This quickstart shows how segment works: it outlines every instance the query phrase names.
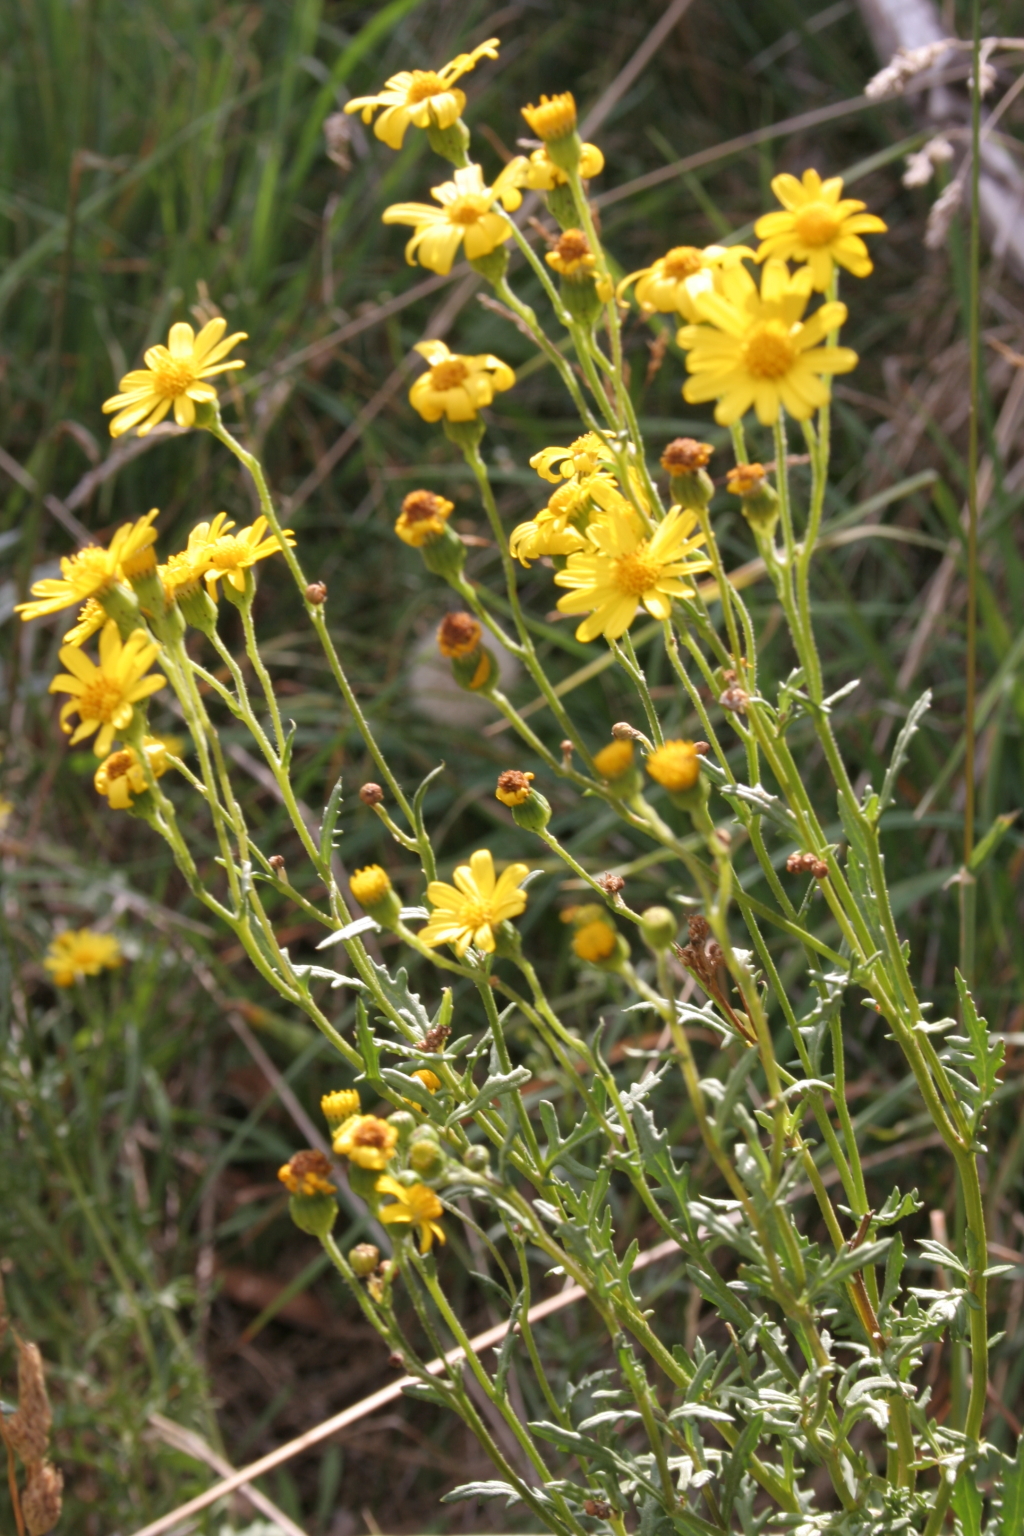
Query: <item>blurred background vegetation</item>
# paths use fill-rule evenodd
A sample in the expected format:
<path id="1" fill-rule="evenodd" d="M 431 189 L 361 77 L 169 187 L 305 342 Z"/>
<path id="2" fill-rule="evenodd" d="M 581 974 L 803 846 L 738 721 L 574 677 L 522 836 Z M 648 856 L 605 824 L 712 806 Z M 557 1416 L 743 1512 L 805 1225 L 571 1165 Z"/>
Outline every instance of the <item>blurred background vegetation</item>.
<path id="1" fill-rule="evenodd" d="M 403 494 L 421 484 L 453 497 L 475 580 L 498 571 L 480 507 L 452 447 L 406 404 L 410 346 L 431 326 L 469 352 L 495 350 L 523 372 L 490 415 L 485 449 L 510 527 L 542 503 L 529 454 L 577 434 L 564 400 L 519 333 L 479 302 L 475 276 L 439 279 L 404 266 L 401 235 L 378 221 L 387 202 L 424 196 L 445 174 L 416 131 L 396 156 L 338 110 L 400 67 L 433 66 L 495 33 L 503 52 L 465 81 L 476 154 L 491 173 L 516 149 L 521 103 L 569 87 L 586 111 L 662 16 L 661 3 L 405 0 L 374 7 L 337 0 L 23 0 L 0 9 L 0 626 L 5 824 L 0 840 L 0 1264 L 13 1320 L 47 1358 L 68 1500 L 61 1530 L 127 1534 L 208 1484 L 211 1472 L 155 1432 L 152 1412 L 190 1426 L 238 1466 L 388 1380 L 381 1346 L 289 1221 L 275 1175 L 327 1088 L 345 1085 L 309 1026 L 274 1012 L 236 950 L 195 909 L 156 837 L 94 795 L 91 753 L 67 750 L 48 694 L 62 623 L 14 624 L 12 604 L 75 543 L 79 524 L 102 541 L 119 522 L 159 505 L 162 550 L 181 546 L 191 524 L 220 510 L 248 522 L 254 506 L 231 461 L 204 435 L 112 450 L 99 404 L 173 320 L 221 313 L 250 336 L 224 412 L 262 452 L 310 570 L 327 583 L 332 630 L 381 742 L 407 786 L 447 759 L 427 801 L 445 867 L 485 840 L 499 857 L 521 856 L 522 838 L 491 793 L 497 770 L 529 765 L 509 739 L 431 699 L 430 643 L 447 591 L 391 533 Z M 816 562 L 816 601 L 827 668 L 836 685 L 862 680 L 837 708 L 854 771 L 878 784 L 893 726 L 927 684 L 936 698 L 885 823 L 896 909 L 937 1016 L 951 1010 L 962 759 L 963 615 L 959 513 L 965 490 L 966 385 L 960 228 L 934 253 L 921 244 L 933 188 L 905 189 L 902 156 L 923 140 L 910 99 L 851 111 L 735 151 L 603 205 L 603 235 L 625 272 L 668 249 L 750 229 L 778 169 L 846 173 L 891 233 L 874 241 L 875 277 L 845 290 L 862 367 L 837 388 L 832 526 L 878 521 L 885 536 L 833 544 Z M 858 97 L 877 64 L 854 4 L 798 0 L 696 0 L 596 133 L 608 163 L 595 195 L 794 115 Z M 270 1476 L 266 1492 L 312 1535 L 515 1528 L 497 1504 L 439 1506 L 445 1488 L 486 1471 L 476 1447 L 430 1406 L 401 1403 Z M 992 484 L 983 519 L 981 827 L 1021 804 L 1024 574 L 1020 372 L 989 347 L 985 437 Z M 297 786 L 316 815 L 339 772 L 347 784 L 341 853 L 349 870 L 377 858 L 401 881 L 400 859 L 355 793 L 369 769 L 286 584 L 264 567 L 257 616 L 286 711 L 299 724 Z M 996 1240 L 1012 1255 L 1024 1244 L 1019 1198 L 1024 1129 L 1014 1105 L 1023 1064 L 1022 835 L 1012 829 L 981 882 L 980 1004 L 1011 1039 L 1004 1108 L 993 1129 L 989 1197 Z M 940 1159 L 873 1014 L 850 1014 L 851 1101 L 866 1130 L 868 1163 L 956 1222 Z M 572 882 L 548 878 L 534 886 L 523 937 L 543 959 L 562 1016 L 583 1030 L 605 1009 L 620 1051 L 644 1026 L 615 1009 L 617 982 L 571 966 L 567 930 L 550 918 L 573 898 Z M 723 438 L 681 403 L 682 364 L 670 335 L 633 317 L 627 334 L 635 395 L 652 453 L 681 432 Z M 679 890 L 672 870 L 638 857 L 630 836 L 547 782 L 558 833 L 589 868 L 628 870 L 634 906 Z M 116 933 L 127 957 L 122 970 L 55 992 L 41 962 L 55 929 L 88 925 Z M 1005 1445 L 1022 1415 L 1024 1265 L 997 1288 L 1007 1314 L 990 1435 Z M 552 674 L 566 676 L 596 654 L 556 621 L 549 573 L 537 566 L 523 582 Z M 985 337 L 1024 351 L 1024 295 L 1000 263 L 985 263 Z M 238 740 L 233 755 L 265 852 L 300 858 L 275 801 Z M 573 1376 L 593 1361 L 587 1317 L 567 1313 L 545 1332 L 556 1375 Z M 571 696 L 596 747 L 626 706 L 608 670 Z M 687 1336 L 706 1324 L 680 1275 L 663 1265 L 647 1283 Z M 768 590 L 750 590 L 766 646 L 769 694 L 791 666 Z M 687 730 L 686 710 L 655 647 L 644 654 L 666 723 Z M 753 555 L 748 531 L 723 496 L 716 510 L 733 565 Z M 286 909 L 275 913 L 295 956 L 305 956 L 314 934 Z M 1020 31 L 1020 4 L 987 9 L 986 31 Z M 951 570 L 945 599 L 929 619 L 926 593 L 944 556 Z M 241 1502 L 199 1528 L 252 1518 Z M 462 1303 L 486 1327 L 483 1293 Z M 943 12 L 964 35 L 964 5 Z"/>

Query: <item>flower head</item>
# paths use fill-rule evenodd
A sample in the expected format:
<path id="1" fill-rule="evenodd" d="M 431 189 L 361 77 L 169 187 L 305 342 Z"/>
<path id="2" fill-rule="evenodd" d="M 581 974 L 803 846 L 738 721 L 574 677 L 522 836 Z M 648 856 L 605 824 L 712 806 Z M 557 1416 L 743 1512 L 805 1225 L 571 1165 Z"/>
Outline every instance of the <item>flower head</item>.
<path id="1" fill-rule="evenodd" d="M 568 479 L 573 476 L 581 477 L 595 473 L 600 467 L 614 462 L 612 452 L 605 443 L 596 433 L 588 432 L 575 440 L 567 447 L 547 447 L 531 457 L 529 463 L 543 479 L 557 485 L 561 479 Z"/>
<path id="2" fill-rule="evenodd" d="M 94 786 L 98 793 L 104 796 L 112 809 L 128 809 L 133 803 L 133 797 L 147 792 L 148 785 L 144 769 L 134 748 L 127 746 L 107 756 L 97 769 L 94 778 Z M 154 778 L 159 778 L 169 769 L 165 741 L 146 735 L 143 742 L 143 750 Z"/>
<path id="3" fill-rule="evenodd" d="M 546 262 L 563 277 L 579 277 L 583 275 L 592 274 L 596 265 L 596 258 L 591 250 L 587 235 L 580 229 L 568 229 L 563 231 L 555 245 L 546 255 Z"/>
<path id="4" fill-rule="evenodd" d="M 350 99 L 343 110 L 349 114 L 361 111 L 363 123 L 369 124 L 378 108 L 385 108 L 374 123 L 374 135 L 395 150 L 401 149 L 405 133 L 410 124 L 422 129 L 434 126 L 445 129 L 457 121 L 465 107 L 465 94 L 453 84 L 484 58 L 494 59 L 498 56 L 499 39 L 491 38 L 470 52 L 459 55 L 437 71 L 424 70 L 402 71 L 389 78 L 383 90 L 376 95 Z"/>
<path id="5" fill-rule="evenodd" d="M 71 734 L 69 716 L 78 712 L 80 722 L 71 737 L 71 746 L 99 731 L 93 748 L 97 757 L 106 757 L 116 734 L 126 729 L 132 719 L 133 705 L 163 687 L 167 681 L 161 673 L 144 676 L 159 652 L 159 646 L 151 641 L 143 630 L 137 629 L 122 643 L 114 621 L 108 621 L 101 632 L 99 647 L 100 662 L 98 667 L 76 646 L 63 646 L 58 657 L 70 674 L 58 674 L 50 684 L 49 693 L 62 692 L 73 695 L 60 711 L 61 726 L 66 734 Z"/>
<path id="6" fill-rule="evenodd" d="M 420 931 L 419 938 L 430 947 L 452 943 L 460 959 L 471 943 L 486 954 L 495 950 L 495 930 L 502 921 L 519 916 L 526 907 L 526 893 L 519 888 L 529 873 L 526 864 L 512 863 L 496 878 L 491 852 L 485 849 L 473 852 L 469 864 L 456 868 L 453 875 L 454 885 L 432 880 L 427 888 L 427 897 L 434 910 L 425 928 Z"/>
<path id="7" fill-rule="evenodd" d="M 43 964 L 57 987 L 68 988 L 83 977 L 98 975 L 103 968 L 116 969 L 123 963 L 121 948 L 115 937 L 86 928 L 76 930 L 67 930 L 55 935 L 48 948 Z"/>
<path id="8" fill-rule="evenodd" d="M 408 1223 L 418 1228 L 421 1253 L 429 1252 L 435 1237 L 442 1243 L 446 1241 L 445 1234 L 437 1219 L 443 1212 L 443 1206 L 434 1191 L 422 1184 L 404 1185 L 392 1176 L 384 1174 L 376 1183 L 376 1190 L 382 1194 L 389 1194 L 395 1197 L 395 1203 L 381 1206 L 377 1214 L 384 1224 Z"/>
<path id="9" fill-rule="evenodd" d="M 437 636 L 438 649 L 442 655 L 449 659 L 460 659 L 471 655 L 479 646 L 482 634 L 481 624 L 469 614 L 464 612 L 453 612 L 446 615 L 438 629 Z"/>
<path id="10" fill-rule="evenodd" d="M 715 420 L 724 426 L 736 422 L 753 406 L 762 425 L 775 424 L 782 406 L 794 419 L 807 420 L 831 395 L 823 376 L 851 371 L 859 359 L 850 348 L 819 344 L 847 318 L 845 304 L 826 302 L 806 321 L 802 319 L 811 293 L 811 268 L 804 268 L 791 277 L 784 262 L 770 259 L 763 268 L 760 293 L 746 270 L 738 266 L 722 276 L 722 293 L 703 293 L 697 305 L 708 324 L 683 327 L 677 341 L 687 352 L 687 366 L 691 374 L 682 395 L 690 404 L 716 399 Z"/>
<path id="11" fill-rule="evenodd" d="M 668 740 L 648 757 L 646 763 L 647 772 L 658 783 L 673 792 L 688 790 L 696 784 L 700 774 L 700 756 L 693 741 L 680 739 Z"/>
<path id="12" fill-rule="evenodd" d="M 106 612 L 95 597 L 89 597 L 81 609 L 76 624 L 63 635 L 63 643 L 75 646 L 81 646 L 103 627 L 107 620 Z"/>
<path id="13" fill-rule="evenodd" d="M 475 419 L 479 411 L 492 403 L 495 393 L 510 389 L 516 380 L 513 370 L 494 355 L 465 356 L 451 353 L 443 341 L 431 340 L 416 344 L 415 349 L 430 364 L 429 369 L 414 382 L 409 393 L 409 401 L 425 421 L 436 422 L 443 417 L 452 422 L 461 422 Z"/>
<path id="14" fill-rule="evenodd" d="M 886 231 L 887 225 L 877 216 L 864 212 L 866 205 L 860 200 L 842 199 L 843 179 L 837 176 L 823 182 L 817 170 L 807 169 L 800 180 L 789 174 L 780 174 L 771 181 L 772 189 L 784 209 L 763 215 L 755 225 L 755 232 L 761 241 L 755 258 L 760 262 L 770 258 L 808 262 L 815 291 L 826 292 L 837 264 L 858 277 L 866 277 L 874 269 L 861 234 Z"/>
<path id="15" fill-rule="evenodd" d="M 693 472 L 706 467 L 714 451 L 713 445 L 689 438 L 677 438 L 667 445 L 660 459 L 661 466 L 671 474 L 676 475 Z"/>
<path id="16" fill-rule="evenodd" d="M 332 1134 L 353 1117 L 359 1115 L 361 1106 L 359 1093 L 356 1089 L 333 1090 L 321 1097 L 321 1108 Z"/>
<path id="17" fill-rule="evenodd" d="M 521 805 L 531 796 L 531 783 L 535 776 L 532 772 L 525 772 L 514 769 L 504 770 L 499 776 L 495 793 L 499 801 L 509 807 Z"/>
<path id="18" fill-rule="evenodd" d="M 743 497 L 748 497 L 760 491 L 766 482 L 766 471 L 760 462 L 748 462 L 731 467 L 726 474 L 727 489 L 730 493 Z"/>
<path id="19" fill-rule="evenodd" d="M 335 1195 L 335 1187 L 331 1177 L 331 1163 L 323 1152 L 316 1150 L 304 1150 L 293 1155 L 289 1162 L 279 1168 L 278 1177 L 292 1195 L 309 1197 L 320 1194 Z"/>
<path id="20" fill-rule="evenodd" d="M 538 106 L 529 105 L 521 109 L 522 114 L 532 131 L 546 144 L 563 139 L 575 131 L 577 120 L 576 104 L 572 92 L 565 92 L 552 97 L 542 95 Z"/>
<path id="21" fill-rule="evenodd" d="M 381 866 L 374 864 L 355 871 L 350 878 L 350 887 L 354 898 L 364 909 L 378 904 L 386 898 L 393 888 L 386 872 Z"/>
<path id="22" fill-rule="evenodd" d="M 334 1136 L 333 1149 L 338 1155 L 343 1155 L 360 1167 L 379 1171 L 384 1169 L 392 1157 L 398 1140 L 398 1129 L 389 1122 L 372 1115 L 357 1115 L 346 1120 Z"/>
<path id="23" fill-rule="evenodd" d="M 745 258 L 754 258 L 754 252 L 747 246 L 739 245 L 728 247 L 713 245 L 702 249 L 690 246 L 675 247 L 649 267 L 630 274 L 619 282 L 617 290 L 620 297 L 635 282 L 635 294 L 642 311 L 668 313 L 679 312 L 686 320 L 696 323 L 701 317 L 696 306 L 697 296 L 702 292 L 720 290 L 722 273 L 736 266 Z"/>
<path id="24" fill-rule="evenodd" d="M 246 366 L 242 360 L 223 360 L 238 342 L 247 338 L 245 333 L 235 333 L 223 340 L 227 322 L 219 317 L 208 322 L 196 336 L 191 325 L 181 322 L 171 325 L 167 344 L 150 347 L 144 355 L 145 369 L 132 371 L 122 378 L 119 385 L 120 393 L 103 402 L 103 413 L 117 412 L 110 424 L 111 436 L 116 438 L 136 426 L 143 437 L 173 409 L 177 425 L 187 428 L 195 423 L 195 403 L 216 401 L 216 390 L 206 381 L 215 375 Z"/>
<path id="25" fill-rule="evenodd" d="M 590 548 L 569 556 L 565 569 L 556 573 L 554 584 L 572 589 L 557 604 L 560 612 L 591 615 L 578 626 L 575 637 L 586 642 L 601 634 L 616 640 L 631 626 L 641 602 L 656 619 L 669 618 L 672 597 L 690 597 L 694 591 L 687 578 L 711 566 L 706 557 L 689 558 L 704 542 L 703 532 L 694 532 L 698 521 L 695 513 L 674 506 L 649 537 L 636 518 L 613 514 L 596 520 L 586 530 Z"/>
<path id="26" fill-rule="evenodd" d="M 454 171 L 452 180 L 430 190 L 440 207 L 417 203 L 400 203 L 387 208 L 382 217 L 385 224 L 406 224 L 414 227 L 414 233 L 405 247 L 408 264 L 418 262 L 427 269 L 443 275 L 449 273 L 460 245 L 464 243 L 466 257 L 471 260 L 487 255 L 512 236 L 509 220 L 492 208 L 497 200 L 508 211 L 518 208 L 523 198 L 519 186 L 526 164 L 524 157 L 517 157 L 500 172 L 492 187 L 485 185 L 480 165 L 473 164 Z"/>
<path id="27" fill-rule="evenodd" d="M 568 183 L 568 175 L 550 157 L 544 146 L 532 152 L 523 173 L 523 185 L 532 191 L 549 192 Z M 584 142 L 581 146 L 579 173 L 582 180 L 588 180 L 602 173 L 605 163 L 603 153 L 597 146 Z"/>
<path id="28" fill-rule="evenodd" d="M 602 917 L 588 922 L 577 928 L 572 940 L 572 949 L 579 959 L 593 963 L 606 960 L 616 951 L 618 939 L 616 929 Z"/>
<path id="29" fill-rule="evenodd" d="M 422 1068 L 414 1071 L 411 1075 L 419 1080 L 430 1094 L 435 1094 L 441 1086 L 441 1081 L 435 1073 L 429 1069 Z"/>
<path id="30" fill-rule="evenodd" d="M 634 743 L 629 739 L 615 739 L 594 754 L 593 763 L 596 772 L 604 779 L 611 781 L 621 777 L 632 767 L 634 759 Z"/>
<path id="31" fill-rule="evenodd" d="M 27 621 L 100 596 L 118 580 L 139 572 L 147 556 L 155 563 L 151 550 L 156 538 L 156 531 L 152 525 L 159 512 L 154 509 L 136 522 L 124 525 L 116 531 L 108 547 L 88 546 L 72 556 L 61 558 L 61 578 L 48 578 L 35 582 L 31 590 L 35 601 L 18 604 L 15 610 Z M 80 621 L 93 617 L 82 612 Z M 77 638 L 72 644 L 82 644 Z"/>
<path id="32" fill-rule="evenodd" d="M 281 544 L 276 534 L 267 534 L 268 520 L 262 515 L 250 526 L 233 535 L 229 530 L 235 526 L 230 520 L 221 523 L 216 534 L 212 531 L 225 514 L 218 514 L 205 540 L 196 539 L 195 551 L 191 558 L 193 570 L 202 566 L 208 592 L 214 597 L 218 596 L 217 582 L 223 578 L 238 592 L 245 591 L 245 572 L 257 562 L 281 551 Z M 286 545 L 293 546 L 295 539 L 291 529 L 284 529 L 283 534 Z M 189 544 L 190 551 L 198 530 L 194 529 Z"/>
<path id="33" fill-rule="evenodd" d="M 551 493 L 547 505 L 536 513 L 533 519 L 517 526 L 509 537 L 509 551 L 526 567 L 531 560 L 543 555 L 564 555 L 587 547 L 583 534 L 589 523 L 594 505 L 609 507 L 623 500 L 612 477 L 602 469 L 592 473 L 575 475 L 564 482 L 556 477 L 556 489 Z"/>
<path id="34" fill-rule="evenodd" d="M 395 524 L 395 532 L 403 542 L 418 549 L 431 540 L 442 535 L 454 506 L 452 502 L 427 490 L 417 490 L 408 494 L 403 501 L 400 515 Z"/>

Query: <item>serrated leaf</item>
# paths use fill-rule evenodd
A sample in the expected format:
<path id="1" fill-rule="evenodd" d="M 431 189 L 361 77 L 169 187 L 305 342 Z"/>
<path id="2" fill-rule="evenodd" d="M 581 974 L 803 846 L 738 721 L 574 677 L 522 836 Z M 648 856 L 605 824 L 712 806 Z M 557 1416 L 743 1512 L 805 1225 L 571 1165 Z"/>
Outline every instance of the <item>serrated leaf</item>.
<path id="1" fill-rule="evenodd" d="M 897 1186 L 891 1193 L 883 1206 L 873 1219 L 874 1223 L 883 1226 L 895 1223 L 923 1209 L 923 1202 L 919 1199 L 917 1189 L 902 1196 Z"/>
<path id="2" fill-rule="evenodd" d="M 912 706 L 898 735 L 878 799 L 878 816 L 882 813 L 894 799 L 898 778 L 907 757 L 910 744 L 931 704 L 932 694 L 928 688 Z"/>
<path id="3" fill-rule="evenodd" d="M 529 1422 L 528 1428 L 531 1432 L 550 1442 L 565 1453 L 582 1457 L 608 1470 L 616 1470 L 617 1459 L 614 1453 L 595 1440 L 546 1421 Z"/>
<path id="4" fill-rule="evenodd" d="M 1003 1503 L 1000 1530 L 1000 1536 L 1018 1536 L 1024 1528 L 1024 1434 L 1018 1441 L 1017 1453 L 1013 1465 L 1006 1473 L 1003 1489 Z"/>
<path id="5" fill-rule="evenodd" d="M 474 1113 L 500 1094 L 515 1091 L 531 1079 L 533 1074 L 528 1068 L 521 1066 L 506 1074 L 498 1074 L 489 1076 L 473 1098 L 454 1109 L 447 1121 L 446 1126 L 453 1124 L 458 1120 Z"/>
<path id="6" fill-rule="evenodd" d="M 507 1497 L 506 1508 L 520 1499 L 520 1495 L 510 1484 L 497 1480 L 471 1482 L 457 1487 L 441 1497 L 440 1503 L 448 1504 L 472 1498 L 490 1499 L 500 1497 Z"/>
<path id="7" fill-rule="evenodd" d="M 998 1074 L 1003 1062 L 1004 1045 L 1001 1040 L 993 1041 L 989 1034 L 987 1020 L 979 1017 L 969 990 L 960 972 L 956 969 L 955 978 L 960 999 L 963 1018 L 969 1041 L 971 1068 L 978 1086 L 980 1101 L 976 1110 L 976 1121 L 991 1098 L 998 1082 Z"/>
<path id="8" fill-rule="evenodd" d="M 339 776 L 332 790 L 325 808 L 320 829 L 320 849 L 321 859 L 324 865 L 330 864 L 334 843 L 335 828 L 342 804 L 342 777 Z"/>

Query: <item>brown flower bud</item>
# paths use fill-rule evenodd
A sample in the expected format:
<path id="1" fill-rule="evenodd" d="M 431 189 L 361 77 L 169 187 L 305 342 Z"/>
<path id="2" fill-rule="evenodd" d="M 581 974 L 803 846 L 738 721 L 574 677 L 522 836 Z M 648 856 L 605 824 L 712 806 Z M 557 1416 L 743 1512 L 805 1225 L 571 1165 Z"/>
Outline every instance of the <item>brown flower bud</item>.
<path id="1" fill-rule="evenodd" d="M 815 879 L 820 880 L 827 878 L 829 873 L 828 865 L 825 861 L 818 859 L 813 859 L 809 867 L 809 871 Z"/>
<path id="2" fill-rule="evenodd" d="M 270 857 L 268 862 L 272 870 L 276 873 L 284 873 L 286 860 L 282 855 L 275 854 Z"/>
<path id="3" fill-rule="evenodd" d="M 799 874 L 805 872 L 807 855 L 801 852 L 794 852 L 788 856 L 786 863 L 787 871 L 792 874 Z"/>
<path id="4" fill-rule="evenodd" d="M 370 807 L 374 807 L 382 803 L 385 796 L 381 786 L 373 782 L 369 782 L 360 787 L 359 796 L 364 804 Z"/>
<path id="5" fill-rule="evenodd" d="M 662 466 L 668 473 L 676 475 L 704 468 L 709 461 L 714 451 L 712 445 L 690 438 L 677 438 L 667 445 L 660 460 Z"/>
<path id="6" fill-rule="evenodd" d="M 482 633 L 481 626 L 473 616 L 467 612 L 457 611 L 446 614 L 437 632 L 437 642 L 441 654 L 450 658 L 461 658 L 471 655 L 479 645 Z"/>
<path id="7" fill-rule="evenodd" d="M 611 735 L 614 740 L 629 740 L 631 741 L 640 739 L 640 733 L 630 724 L 626 722 L 616 722 L 611 728 Z"/>
<path id="8" fill-rule="evenodd" d="M 608 1519 L 612 1515 L 611 1506 L 603 1500 L 587 1498 L 584 1502 L 583 1508 L 586 1515 L 593 1518 Z"/>
<path id="9" fill-rule="evenodd" d="M 703 741 L 696 741 L 692 743 L 694 752 L 700 756 L 706 755 L 710 750 L 709 742 Z"/>
<path id="10" fill-rule="evenodd" d="M 427 1031 L 422 1042 L 423 1050 L 434 1052 L 442 1049 L 451 1033 L 451 1027 L 444 1024 L 437 1024 Z"/>
<path id="11" fill-rule="evenodd" d="M 623 889 L 626 883 L 623 876 L 608 872 L 597 877 L 596 883 L 610 896 L 617 896 Z"/>
<path id="12" fill-rule="evenodd" d="M 63 1478 L 61 1472 L 49 1462 L 35 1462 L 28 1468 L 26 1486 L 21 1495 L 21 1507 L 28 1536 L 46 1536 L 58 1523 L 62 1509 Z"/>
<path id="13" fill-rule="evenodd" d="M 322 605 L 325 601 L 327 594 L 327 589 L 326 584 L 321 581 L 316 581 L 309 584 L 305 590 L 305 596 L 307 601 L 316 606 Z"/>

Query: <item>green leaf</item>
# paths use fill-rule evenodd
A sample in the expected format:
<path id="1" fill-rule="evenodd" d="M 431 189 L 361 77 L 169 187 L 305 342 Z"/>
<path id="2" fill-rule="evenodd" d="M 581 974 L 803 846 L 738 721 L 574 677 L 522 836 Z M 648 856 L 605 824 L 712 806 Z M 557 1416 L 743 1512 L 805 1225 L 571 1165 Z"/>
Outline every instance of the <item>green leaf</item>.
<path id="1" fill-rule="evenodd" d="M 371 960 L 371 964 L 378 979 L 381 992 L 396 1014 L 407 1024 L 418 1030 L 421 1036 L 427 1033 L 430 1027 L 430 1020 L 418 994 L 411 993 L 408 983 L 408 975 L 405 967 L 400 967 L 393 978 L 386 967 Z"/>
<path id="2" fill-rule="evenodd" d="M 322 820 L 320 830 L 320 853 L 322 862 L 325 866 L 330 864 L 333 850 L 335 828 L 342 804 L 342 779 L 340 775 L 331 792 Z"/>
<path id="3" fill-rule="evenodd" d="M 973 1467 L 961 1466 L 952 1495 L 952 1502 L 954 1510 L 959 1519 L 963 1536 L 981 1536 L 982 1524 L 982 1498 Z M 1020 1526 L 1015 1529 L 1015 1536 L 1019 1536 Z"/>
<path id="4" fill-rule="evenodd" d="M 972 1070 L 980 1091 L 980 1102 L 976 1108 L 976 1120 L 990 1101 L 998 1082 L 998 1074 L 1003 1062 L 1004 1046 L 1001 1041 L 992 1042 L 989 1035 L 987 1021 L 983 1018 L 979 1018 L 971 995 L 958 969 L 954 974 L 960 999 L 963 1020 L 969 1039 Z"/>
<path id="5" fill-rule="evenodd" d="M 616 1470 L 618 1459 L 612 1451 L 595 1440 L 546 1421 L 538 1421 L 527 1424 L 530 1431 L 553 1444 L 558 1449 L 566 1453 L 587 1459 L 597 1465 L 611 1471 Z"/>
<path id="6" fill-rule="evenodd" d="M 366 1009 L 361 998 L 356 999 L 356 1039 L 357 1047 L 362 1057 L 366 1077 L 372 1081 L 381 1082 L 378 1047 L 370 1029 Z"/>
<path id="7" fill-rule="evenodd" d="M 968 862 L 968 867 L 971 873 L 977 873 L 994 853 L 1020 812 L 1017 810 L 997 816 L 992 825 L 975 847 Z"/>
<path id="8" fill-rule="evenodd" d="M 917 1189 L 903 1196 L 898 1187 L 893 1190 L 883 1206 L 873 1219 L 875 1225 L 884 1225 L 893 1224 L 923 1209 L 923 1202 L 919 1199 Z"/>
<path id="9" fill-rule="evenodd" d="M 1004 1480 L 1002 1513 L 1000 1529 L 1000 1536 L 1018 1536 L 1024 1528 L 1024 1435 L 1018 1442 L 1017 1453 L 1013 1465 L 1007 1472 Z"/>
<path id="10" fill-rule="evenodd" d="M 932 693 L 928 688 L 912 706 L 897 738 L 879 796 L 875 820 L 884 811 L 894 798 L 900 772 L 907 758 L 910 743 L 919 728 L 921 721 L 931 706 Z"/>
<path id="11" fill-rule="evenodd" d="M 734 1503 L 743 1474 L 748 1470 L 750 1462 L 761 1437 L 763 1415 L 758 1413 L 746 1425 L 729 1458 L 722 1483 L 721 1508 L 723 1523 L 728 1527 Z"/>
<path id="12" fill-rule="evenodd" d="M 506 1508 L 521 1497 L 512 1486 L 499 1480 L 471 1482 L 457 1487 L 441 1497 L 440 1502 L 446 1504 L 473 1498 L 489 1499 L 506 1496 L 507 1501 Z"/>
<path id="13" fill-rule="evenodd" d="M 514 1091 L 532 1078 L 532 1072 L 522 1065 L 509 1073 L 489 1076 L 473 1098 L 466 1103 L 458 1105 L 446 1122 L 448 1126 L 486 1106 L 490 1101 L 501 1094 Z"/>

